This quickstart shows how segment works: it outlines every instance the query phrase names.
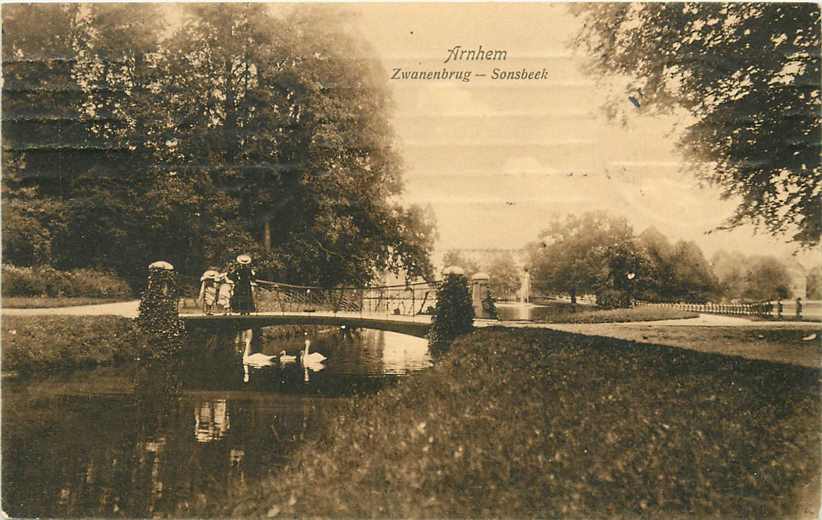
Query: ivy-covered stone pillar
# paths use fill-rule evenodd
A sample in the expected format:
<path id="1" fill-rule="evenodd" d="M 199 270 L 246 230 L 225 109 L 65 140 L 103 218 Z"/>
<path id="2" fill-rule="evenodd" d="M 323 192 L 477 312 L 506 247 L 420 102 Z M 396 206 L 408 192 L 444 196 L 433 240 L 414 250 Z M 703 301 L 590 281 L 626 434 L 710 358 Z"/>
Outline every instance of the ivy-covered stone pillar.
<path id="1" fill-rule="evenodd" d="M 172 356 L 182 349 L 185 332 L 184 325 L 178 316 L 178 292 L 176 272 L 170 263 L 163 261 L 157 261 L 148 266 L 148 278 L 146 287 L 141 296 L 139 308 L 138 325 L 148 340 L 143 359 L 164 359 Z"/>
<path id="2" fill-rule="evenodd" d="M 462 269 L 458 267 L 448 267 L 443 272 L 444 277 L 437 291 L 437 299 L 429 335 L 429 342 L 434 353 L 440 353 L 446 351 L 453 340 L 458 336 L 471 332 L 473 328 L 474 311 L 467 279 Z"/>

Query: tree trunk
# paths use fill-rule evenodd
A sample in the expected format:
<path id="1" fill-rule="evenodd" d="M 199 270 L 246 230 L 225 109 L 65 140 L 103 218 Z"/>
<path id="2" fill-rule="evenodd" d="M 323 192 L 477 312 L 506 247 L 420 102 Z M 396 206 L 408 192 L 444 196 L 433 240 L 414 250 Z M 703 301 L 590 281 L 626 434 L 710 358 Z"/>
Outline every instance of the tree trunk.
<path id="1" fill-rule="evenodd" d="M 271 251 L 271 226 L 269 220 L 265 220 L 263 227 L 263 241 L 264 247 L 266 251 Z"/>

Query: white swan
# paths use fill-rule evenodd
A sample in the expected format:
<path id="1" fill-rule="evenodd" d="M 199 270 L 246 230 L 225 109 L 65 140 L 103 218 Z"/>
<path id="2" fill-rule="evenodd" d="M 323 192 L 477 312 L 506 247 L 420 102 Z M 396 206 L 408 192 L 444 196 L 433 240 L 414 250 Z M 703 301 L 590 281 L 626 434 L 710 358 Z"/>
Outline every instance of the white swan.
<path id="1" fill-rule="evenodd" d="M 285 350 L 282 350 L 279 354 L 279 360 L 281 364 L 292 363 L 296 362 L 297 358 L 297 357 L 292 355 L 288 355 Z"/>
<path id="2" fill-rule="evenodd" d="M 243 354 L 243 364 L 252 367 L 266 367 L 275 364 L 277 360 L 277 356 L 271 356 L 260 353 L 250 354 L 251 342 L 251 335 L 248 335 L 245 344 L 245 348 Z"/>
<path id="3" fill-rule="evenodd" d="M 314 366 L 320 365 L 327 358 L 323 355 L 317 352 L 309 353 L 309 350 L 311 342 L 310 339 L 306 338 L 304 350 L 300 353 L 300 361 L 303 366 L 311 368 Z"/>
<path id="4" fill-rule="evenodd" d="M 243 364 L 248 365 L 254 367 L 263 367 L 270 366 L 276 363 L 277 359 L 277 356 L 270 356 L 260 353 L 257 353 L 249 355 L 243 355 Z"/>

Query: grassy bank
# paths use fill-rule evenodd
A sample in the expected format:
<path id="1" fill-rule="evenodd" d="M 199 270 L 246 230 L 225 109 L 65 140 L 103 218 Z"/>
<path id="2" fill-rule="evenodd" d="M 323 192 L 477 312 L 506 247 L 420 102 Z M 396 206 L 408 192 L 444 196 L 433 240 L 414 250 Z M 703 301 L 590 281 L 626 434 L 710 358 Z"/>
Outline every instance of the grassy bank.
<path id="1" fill-rule="evenodd" d="M 633 343 L 614 339 L 580 336 L 561 332 L 487 329 L 458 340 L 451 351 L 432 370 L 412 376 L 378 395 L 355 401 L 319 439 L 301 447 L 283 472 L 239 492 L 229 505 L 214 504 L 199 514 L 247 516 L 445 517 L 620 516 L 717 515 L 727 517 L 782 517 L 796 513 L 799 506 L 814 501 L 796 490 L 819 473 L 820 370 Z"/>
<path id="2" fill-rule="evenodd" d="M 570 312 L 567 307 L 563 307 L 555 313 L 547 316 L 544 321 L 555 323 L 606 323 L 650 321 L 693 318 L 698 317 L 699 313 L 668 308 L 659 308 L 651 306 L 641 306 L 632 308 L 618 309 L 600 309 L 592 310 L 588 308 L 574 312 Z"/>
<path id="3" fill-rule="evenodd" d="M 820 329 L 818 325 L 809 324 L 784 325 L 777 327 L 763 327 L 753 324 L 746 326 L 684 326 L 673 324 L 660 325 L 656 324 L 624 323 L 625 324 L 559 324 L 554 327 L 564 331 L 617 338 L 630 341 L 679 347 L 706 352 L 716 353 L 817 368 L 822 368 L 822 342 L 819 338 Z"/>
<path id="4" fill-rule="evenodd" d="M 36 308 L 54 308 L 113 303 L 127 300 L 124 298 L 107 298 L 85 297 L 3 297 L 1 303 L 3 308 L 19 308 L 23 309 Z"/>
<path id="5" fill-rule="evenodd" d="M 133 321 L 127 318 L 112 316 L 2 316 L 2 370 L 7 371 L 17 371 L 26 372 L 60 370 L 106 364 L 137 358 L 143 339 Z"/>

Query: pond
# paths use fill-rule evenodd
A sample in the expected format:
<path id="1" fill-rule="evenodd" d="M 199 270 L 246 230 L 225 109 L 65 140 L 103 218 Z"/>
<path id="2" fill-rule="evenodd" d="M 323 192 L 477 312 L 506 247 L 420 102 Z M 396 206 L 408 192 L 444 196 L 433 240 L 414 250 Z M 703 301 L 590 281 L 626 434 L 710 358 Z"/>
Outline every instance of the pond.
<path id="1" fill-rule="evenodd" d="M 58 517 L 99 516 L 109 517 L 186 516 L 210 499 L 223 497 L 229 490 L 277 473 L 287 461 L 290 453 L 317 432 L 320 425 L 353 396 L 370 394 L 408 373 L 431 366 L 426 340 L 388 332 L 364 330 L 346 336 L 335 332 L 316 335 L 311 348 L 329 357 L 319 370 L 306 370 L 297 364 L 251 370 L 246 384 L 240 359 L 234 354 L 189 359 L 170 367 L 147 369 L 139 366 L 107 367 L 42 378 L 2 381 L 3 510 L 10 515 Z M 263 353 L 296 352 L 303 345 L 302 338 L 263 342 Z"/>

